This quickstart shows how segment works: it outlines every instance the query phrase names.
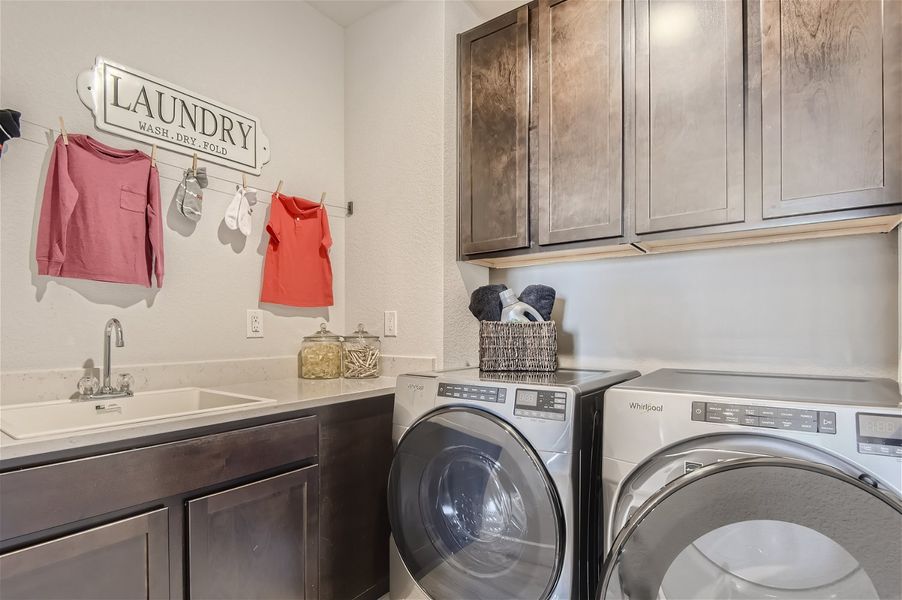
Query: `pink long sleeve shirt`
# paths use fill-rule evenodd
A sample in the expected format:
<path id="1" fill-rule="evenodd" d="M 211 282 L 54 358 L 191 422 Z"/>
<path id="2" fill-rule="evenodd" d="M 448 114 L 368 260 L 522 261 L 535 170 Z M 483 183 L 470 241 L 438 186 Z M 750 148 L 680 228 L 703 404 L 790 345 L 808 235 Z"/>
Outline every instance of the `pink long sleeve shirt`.
<path id="1" fill-rule="evenodd" d="M 68 134 L 69 144 L 64 144 L 61 136 L 56 141 L 47 176 L 37 236 L 36 255 L 39 275 L 45 275 L 151 286 L 151 274 L 155 274 L 157 287 L 163 287 L 163 236 L 158 173 L 149 156 L 137 150 L 119 150 L 101 143 L 86 135 Z"/>

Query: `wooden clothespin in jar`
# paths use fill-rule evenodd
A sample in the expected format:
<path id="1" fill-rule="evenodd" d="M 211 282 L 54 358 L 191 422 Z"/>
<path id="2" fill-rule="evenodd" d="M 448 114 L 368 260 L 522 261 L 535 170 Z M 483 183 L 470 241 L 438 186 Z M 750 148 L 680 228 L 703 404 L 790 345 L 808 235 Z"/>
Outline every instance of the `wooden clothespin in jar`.
<path id="1" fill-rule="evenodd" d="M 283 181 L 281 180 L 279 180 L 275 193 L 277 195 L 279 195 L 281 192 L 283 185 Z"/>
<path id="2" fill-rule="evenodd" d="M 60 131 L 63 139 L 64 145 L 68 145 L 69 141 L 68 136 L 64 122 L 63 116 L 59 116 Z"/>
<path id="3" fill-rule="evenodd" d="M 323 192 L 321 196 L 320 205 L 321 207 L 324 204 L 326 196 L 326 192 Z"/>
<path id="4" fill-rule="evenodd" d="M 192 171 L 195 176 L 197 175 L 197 171 L 198 157 L 197 153 L 193 153 L 192 167 Z"/>
<path id="5" fill-rule="evenodd" d="M 156 167 L 156 159 L 157 147 L 154 143 L 154 145 L 152 145 L 151 156 L 151 168 Z"/>

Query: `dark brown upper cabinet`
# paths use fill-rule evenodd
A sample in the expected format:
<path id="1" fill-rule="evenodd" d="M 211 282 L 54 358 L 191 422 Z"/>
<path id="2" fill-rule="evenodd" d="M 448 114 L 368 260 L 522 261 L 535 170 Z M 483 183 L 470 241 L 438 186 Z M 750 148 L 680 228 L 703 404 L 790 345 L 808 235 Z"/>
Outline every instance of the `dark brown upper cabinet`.
<path id="1" fill-rule="evenodd" d="M 460 256 L 491 268 L 873 232 L 890 232 L 902 218 L 902 0 L 536 0 L 459 36 Z"/>
<path id="2" fill-rule="evenodd" d="M 744 117 L 743 4 L 737 1 L 681 1 L 638 0 L 627 3 L 627 10 L 635 10 L 635 140 L 636 144 L 635 197 L 636 233 L 647 233 L 743 221 L 744 214 Z"/>
<path id="3" fill-rule="evenodd" d="M 459 208 L 460 250 L 463 255 L 527 247 L 529 242 L 528 189 L 529 70 L 528 8 L 524 6 L 461 35 L 459 39 Z"/>
<path id="4" fill-rule="evenodd" d="M 900 111 L 902 61 L 902 3 L 897 0 L 763 0 L 761 4 L 763 213 L 765 218 L 816 213 L 900 202 L 902 171 L 902 127 Z"/>
<path id="5" fill-rule="evenodd" d="M 537 183 L 538 233 L 540 245 L 615 237 L 623 234 L 622 152 L 623 148 L 622 43 L 622 8 L 620 2 L 589 0 L 539 0 L 537 11 L 537 46 L 533 53 L 533 77 L 537 79 L 536 120 L 538 130 L 537 159 Z"/>

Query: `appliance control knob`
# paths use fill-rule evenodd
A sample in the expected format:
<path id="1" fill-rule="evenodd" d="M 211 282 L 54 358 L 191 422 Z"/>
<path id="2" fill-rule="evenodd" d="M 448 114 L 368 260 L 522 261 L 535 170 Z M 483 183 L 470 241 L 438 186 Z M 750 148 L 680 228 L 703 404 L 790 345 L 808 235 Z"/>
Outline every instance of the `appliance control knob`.
<path id="1" fill-rule="evenodd" d="M 875 488 L 879 488 L 878 483 L 874 478 L 867 474 L 862 474 L 857 478 L 862 482 Z"/>

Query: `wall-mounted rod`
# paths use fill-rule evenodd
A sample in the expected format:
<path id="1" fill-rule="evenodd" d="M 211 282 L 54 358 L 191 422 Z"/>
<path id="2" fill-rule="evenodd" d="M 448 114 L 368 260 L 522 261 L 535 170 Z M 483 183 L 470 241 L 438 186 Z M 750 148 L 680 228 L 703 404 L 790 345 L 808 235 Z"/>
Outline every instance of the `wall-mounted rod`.
<path id="1" fill-rule="evenodd" d="M 353 202 L 348 202 L 343 205 L 327 203 L 323 202 L 323 205 L 334 209 L 347 211 L 344 216 L 351 216 L 353 213 Z M 242 181 L 240 182 L 226 178 L 208 174 L 208 179 L 215 180 L 234 185 L 244 185 L 246 188 L 246 174 L 242 174 Z M 20 121 L 45 130 L 51 133 L 61 133 L 60 130 L 38 123 L 25 119 L 20 119 Z M 185 169 L 180 165 L 160 160 L 152 156 L 157 166 L 164 165 L 177 169 L 181 172 Z M 22 136 L 14 139 L 21 139 L 38 145 L 47 146 L 48 144 L 44 141 L 39 141 Z M 166 176 L 161 173 L 160 178 L 178 183 L 181 182 L 181 178 L 174 178 Z M 213 188 L 207 188 L 207 190 L 229 195 L 234 191 L 228 192 Z M 254 188 L 261 192 L 272 195 L 275 191 L 262 188 Z M 263 204 L 271 204 L 267 201 L 259 200 L 258 203 Z M 151 153 L 156 145 L 152 145 Z M 225 169 L 234 170 L 227 167 L 221 167 Z"/>

